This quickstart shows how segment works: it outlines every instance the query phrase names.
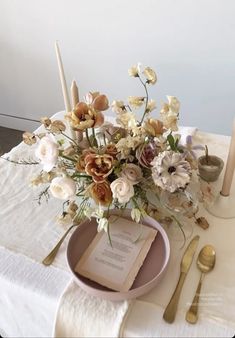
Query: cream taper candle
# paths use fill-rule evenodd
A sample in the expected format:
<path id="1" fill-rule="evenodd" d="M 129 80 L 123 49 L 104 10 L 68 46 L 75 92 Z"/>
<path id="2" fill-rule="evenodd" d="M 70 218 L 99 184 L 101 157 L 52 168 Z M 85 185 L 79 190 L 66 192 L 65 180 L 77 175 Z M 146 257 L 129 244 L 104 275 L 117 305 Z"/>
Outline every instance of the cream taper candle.
<path id="1" fill-rule="evenodd" d="M 60 78 L 62 89 L 64 101 L 65 107 L 66 112 L 70 112 L 71 110 L 71 106 L 69 98 L 67 86 L 65 77 L 63 65 L 61 56 L 57 40 L 55 43 L 55 45 L 56 53 L 58 65 Z"/>
<path id="2" fill-rule="evenodd" d="M 221 193 L 221 195 L 225 196 L 229 196 L 235 168 L 235 118 L 233 122 L 233 127 L 230 145 L 229 150 L 226 167 L 224 177 Z"/>
<path id="3" fill-rule="evenodd" d="M 77 85 L 75 80 L 73 80 L 71 87 L 71 93 L 72 103 L 72 107 L 74 110 L 76 106 L 79 101 L 79 93 Z M 83 131 L 82 131 L 76 130 L 78 131 L 75 131 L 76 140 L 79 142 L 81 142 L 83 138 Z"/>
<path id="4" fill-rule="evenodd" d="M 78 88 L 75 80 L 73 80 L 71 87 L 71 93 L 72 105 L 73 109 L 74 109 L 76 105 L 79 101 L 79 97 Z"/>

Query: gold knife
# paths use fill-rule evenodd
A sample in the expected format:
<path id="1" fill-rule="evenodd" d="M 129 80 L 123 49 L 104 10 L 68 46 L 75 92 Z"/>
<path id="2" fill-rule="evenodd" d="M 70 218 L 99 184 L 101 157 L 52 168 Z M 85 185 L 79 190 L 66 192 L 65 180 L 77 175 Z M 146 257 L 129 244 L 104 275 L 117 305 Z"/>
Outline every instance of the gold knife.
<path id="1" fill-rule="evenodd" d="M 164 312 L 163 317 L 166 322 L 171 323 L 174 321 L 177 309 L 179 299 L 183 284 L 186 277 L 188 271 L 191 265 L 199 240 L 199 236 L 197 234 L 191 241 L 186 249 L 181 261 L 180 270 L 180 275 L 178 283 L 169 303 L 166 308 Z"/>

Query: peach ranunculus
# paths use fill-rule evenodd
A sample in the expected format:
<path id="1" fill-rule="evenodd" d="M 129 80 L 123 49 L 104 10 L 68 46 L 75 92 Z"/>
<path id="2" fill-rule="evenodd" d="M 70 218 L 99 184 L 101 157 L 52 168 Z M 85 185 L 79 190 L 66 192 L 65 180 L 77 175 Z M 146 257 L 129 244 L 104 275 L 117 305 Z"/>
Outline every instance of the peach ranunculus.
<path id="1" fill-rule="evenodd" d="M 88 188 L 88 192 L 91 197 L 95 202 L 97 204 L 103 206 L 107 206 L 111 204 L 112 200 L 112 192 L 110 188 L 110 184 L 106 181 L 104 181 L 100 183 L 93 182 Z"/>
<path id="2" fill-rule="evenodd" d="M 145 131 L 152 136 L 155 137 L 163 134 L 164 129 L 163 126 L 163 122 L 159 120 L 150 118 L 145 122 L 144 127 Z"/>
<path id="3" fill-rule="evenodd" d="M 106 154 L 101 155 L 99 154 L 90 154 L 85 157 L 85 171 L 88 175 L 92 176 L 93 180 L 98 183 L 101 182 L 105 181 L 105 180 L 111 173 L 113 169 L 113 163 L 114 161 L 113 156 Z"/>

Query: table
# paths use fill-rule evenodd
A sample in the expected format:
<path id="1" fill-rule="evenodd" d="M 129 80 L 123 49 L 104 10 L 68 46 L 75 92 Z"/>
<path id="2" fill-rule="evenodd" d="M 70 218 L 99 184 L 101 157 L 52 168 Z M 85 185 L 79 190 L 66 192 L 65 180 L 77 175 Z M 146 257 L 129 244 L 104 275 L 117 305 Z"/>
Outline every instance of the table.
<path id="1" fill-rule="evenodd" d="M 48 268 L 39 263 L 49 251 L 64 232 L 54 221 L 61 208 L 61 202 L 54 199 L 38 207 L 35 198 L 40 190 L 29 188 L 27 182 L 29 178 L 35 171 L 34 165 L 26 167 L 12 164 L 0 159 L 0 184 L 1 188 L 0 209 L 0 283 L 1 290 L 0 305 L 0 334 L 4 336 L 41 337 L 48 337 L 52 335 L 53 324 L 57 307 L 60 297 L 71 278 L 65 259 L 66 241 L 62 246 L 53 265 Z M 162 315 L 174 289 L 179 275 L 179 266 L 182 253 L 176 243 L 172 243 L 173 247 L 169 267 L 165 277 L 157 288 L 141 298 L 139 303 L 130 312 L 125 324 L 124 336 L 128 337 L 145 336 L 190 336 L 194 337 L 233 336 L 235 329 L 235 269 L 231 264 L 235 258 L 234 244 L 235 232 L 235 219 L 227 220 L 218 219 L 210 215 L 202 207 L 200 214 L 208 217 L 211 225 L 207 232 L 195 225 L 194 234 L 200 234 L 200 243 L 196 255 L 204 244 L 209 243 L 213 244 L 217 250 L 217 263 L 214 271 L 206 277 L 202 292 L 212 298 L 207 300 L 210 304 L 201 307 L 199 320 L 197 325 L 193 326 L 185 322 L 184 317 L 186 311 L 195 291 L 199 276 L 196 265 L 192 266 L 184 286 L 175 323 L 170 325 L 162 321 Z M 225 160 L 228 151 L 229 137 L 198 132 L 194 142 L 206 144 Z M 12 158 L 27 158 L 32 151 L 27 145 L 20 144 L 7 155 Z M 58 113 L 53 117 L 57 119 L 62 117 L 62 113 Z M 235 197 L 235 184 L 233 184 L 233 192 Z M 231 255 L 228 261 L 226 255 Z M 146 313 L 146 304 L 148 309 Z"/>

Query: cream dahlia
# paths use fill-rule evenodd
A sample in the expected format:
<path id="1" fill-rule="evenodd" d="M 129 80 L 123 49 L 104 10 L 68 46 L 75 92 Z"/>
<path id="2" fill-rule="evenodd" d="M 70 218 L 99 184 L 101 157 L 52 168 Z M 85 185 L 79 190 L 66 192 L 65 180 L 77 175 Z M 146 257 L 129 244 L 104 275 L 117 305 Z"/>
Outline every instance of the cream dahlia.
<path id="1" fill-rule="evenodd" d="M 186 161 L 181 153 L 177 153 L 172 151 L 164 151 L 154 158 L 151 163 L 153 167 L 152 168 L 152 176 L 155 184 L 164 190 L 166 190 L 172 193 L 176 191 L 177 189 L 181 188 L 185 188 L 188 183 L 189 183 L 191 174 L 191 168 L 190 164 Z"/>

